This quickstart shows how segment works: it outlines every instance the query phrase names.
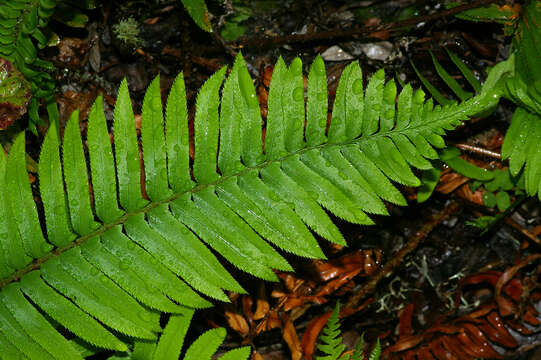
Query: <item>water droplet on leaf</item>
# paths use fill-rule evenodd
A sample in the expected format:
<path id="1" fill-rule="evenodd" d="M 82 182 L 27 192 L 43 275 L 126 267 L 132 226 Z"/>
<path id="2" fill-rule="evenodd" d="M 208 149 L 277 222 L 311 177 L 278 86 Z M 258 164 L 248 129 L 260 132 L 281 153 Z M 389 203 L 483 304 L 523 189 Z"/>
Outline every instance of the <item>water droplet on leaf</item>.
<path id="1" fill-rule="evenodd" d="M 127 270 L 129 268 L 129 264 L 125 261 L 121 260 L 119 263 L 119 268 L 122 270 Z"/>
<path id="2" fill-rule="evenodd" d="M 359 95 L 362 91 L 363 90 L 363 86 L 362 79 L 357 79 L 353 82 L 352 89 L 352 90 L 355 95 Z"/>
<path id="3" fill-rule="evenodd" d="M 99 274 L 99 269 L 93 266 L 92 266 L 90 270 L 91 275 L 95 276 Z"/>
<path id="4" fill-rule="evenodd" d="M 307 193 L 312 199 L 317 200 L 318 200 L 319 196 L 316 192 L 310 191 L 307 192 Z"/>
<path id="5" fill-rule="evenodd" d="M 302 87 L 298 87 L 293 90 L 293 99 L 296 101 L 300 101 L 304 99 L 304 90 Z"/>

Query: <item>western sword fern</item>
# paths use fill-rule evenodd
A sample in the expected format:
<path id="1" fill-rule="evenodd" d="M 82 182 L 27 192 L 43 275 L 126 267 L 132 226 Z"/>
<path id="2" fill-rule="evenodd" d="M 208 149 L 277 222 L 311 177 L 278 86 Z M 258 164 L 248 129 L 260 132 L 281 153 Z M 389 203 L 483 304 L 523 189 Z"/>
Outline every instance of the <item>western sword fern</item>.
<path id="1" fill-rule="evenodd" d="M 246 292 L 215 256 L 215 252 L 241 270 L 266 280 L 277 280 L 273 269 L 292 270 L 274 246 L 302 257 L 324 258 L 314 233 L 340 245 L 346 243 L 326 211 L 354 223 L 368 225 L 373 223 L 368 214 L 388 214 L 382 199 L 403 206 L 406 201 L 391 181 L 413 187 L 420 184 L 410 167 L 426 169 L 437 155 L 434 147 L 444 147 L 443 134 L 468 118 L 494 104 L 499 94 L 485 91 L 467 101 L 434 107 L 431 99 L 425 101 L 423 92 L 406 85 L 399 94 L 394 80 L 386 81 L 383 70 L 376 72 L 363 90 L 362 74 L 357 61 L 344 68 L 332 110 L 332 122 L 327 130 L 328 105 L 325 66 L 320 56 L 311 65 L 306 92 L 303 85 L 301 59 L 295 59 L 288 68 L 280 57 L 275 67 L 271 83 L 263 148 L 261 115 L 254 87 L 243 59 L 239 55 L 219 95 L 226 69 L 221 69 L 204 84 L 198 95 L 194 124 L 195 156 L 191 165 L 185 88 L 182 74 L 174 81 L 163 118 L 158 76 L 149 86 L 143 102 L 141 136 L 144 169 L 139 166 L 138 142 L 126 80 L 121 84 L 114 112 L 114 148 L 110 141 L 100 96 L 90 110 L 87 137 L 89 164 L 86 160 L 76 112 L 71 116 L 61 141 L 54 124 L 45 137 L 39 160 L 39 187 L 44 216 L 38 215 L 25 166 L 25 134 L 18 135 L 7 159 L 0 155 L 0 348 L 0 358 L 61 359 L 83 358 L 68 339 L 75 338 L 87 346 L 123 351 L 137 342 L 155 342 L 162 329 L 159 322 L 160 312 L 180 314 L 190 309 L 212 306 L 202 295 L 228 302 L 223 290 Z M 141 170 L 144 175 L 145 196 L 142 190 Z"/>

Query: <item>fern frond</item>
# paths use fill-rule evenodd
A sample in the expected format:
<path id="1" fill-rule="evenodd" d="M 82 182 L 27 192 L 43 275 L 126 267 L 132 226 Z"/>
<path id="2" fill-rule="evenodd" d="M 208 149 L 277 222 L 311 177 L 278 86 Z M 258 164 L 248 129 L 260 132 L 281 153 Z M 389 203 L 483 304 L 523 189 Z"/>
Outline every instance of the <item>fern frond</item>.
<path id="1" fill-rule="evenodd" d="M 322 333 L 319 338 L 321 342 L 318 346 L 318 349 L 326 355 L 324 356 L 317 356 L 316 360 L 335 360 L 339 359 L 350 360 L 364 360 L 365 356 L 363 351 L 364 343 L 364 332 L 361 336 L 352 354 L 345 354 L 342 358 L 342 355 L 345 349 L 345 345 L 342 343 L 342 339 L 339 319 L 340 305 L 338 301 Z M 381 346 L 378 338 L 375 346 L 369 356 L 367 360 L 379 360 L 381 353 Z"/>
<path id="2" fill-rule="evenodd" d="M 454 79 L 440 63 L 435 55 L 430 50 L 430 55 L 437 74 L 449 88 L 457 98 L 463 101 L 471 98 L 474 94 L 471 92 L 464 90 L 462 86 Z M 469 67 L 455 54 L 446 48 L 445 49 L 449 57 L 458 69 L 462 75 L 474 90 L 477 95 L 482 91 L 482 86 L 480 82 L 475 76 Z M 411 65 L 424 86 L 438 103 L 444 105 L 452 104 L 453 100 L 447 98 L 439 91 L 437 87 L 430 83 L 420 72 L 415 65 L 413 61 L 410 61 Z"/>
<path id="3" fill-rule="evenodd" d="M 343 352 L 345 348 L 345 344 L 342 344 L 342 339 L 339 320 L 339 312 L 340 306 L 338 302 L 329 318 L 327 323 L 320 338 L 321 343 L 318 345 L 318 349 L 326 355 L 324 356 L 319 356 L 315 359 L 322 360 L 335 360 L 339 358 Z"/>
<path id="4" fill-rule="evenodd" d="M 114 114 L 114 148 L 111 144 L 100 96 L 90 110 L 87 139 L 89 160 L 87 164 L 76 113 L 72 114 L 61 142 L 53 125 L 47 134 L 39 159 L 39 184 L 44 216 L 39 216 L 25 168 L 24 133 L 18 136 L 7 159 L 0 155 L 0 318 L 0 340 L 13 353 L 33 359 L 62 358 L 58 350 L 76 360 L 73 346 L 60 333 L 70 332 L 91 346 L 122 351 L 136 342 L 141 349 L 158 338 L 160 312 L 172 313 L 172 319 L 190 309 L 212 306 L 202 295 L 228 302 L 224 290 L 245 291 L 221 262 L 216 254 L 244 272 L 268 280 L 277 280 L 272 269 L 292 270 L 288 263 L 272 245 L 301 257 L 325 258 L 313 233 L 338 244 L 346 243 L 326 211 L 356 224 L 372 224 L 370 214 L 387 214 L 383 200 L 405 206 L 406 200 L 392 182 L 416 187 L 420 183 L 411 168 L 428 168 L 428 160 L 437 157 L 436 148 L 444 147 L 443 134 L 498 100 L 492 93 L 483 93 L 464 102 L 434 107 L 432 100 L 425 101 L 423 92 L 406 86 L 394 101 L 398 90 L 393 80 L 386 82 L 383 70 L 376 73 L 363 90 L 361 69 L 356 62 L 346 67 L 339 84 L 330 129 L 326 130 L 327 99 L 324 62 L 318 56 L 310 70 L 307 92 L 303 87 L 301 59 L 295 59 L 288 68 L 280 58 L 271 82 L 268 117 L 264 130 L 254 87 L 243 59 L 239 55 L 220 93 L 226 69 L 221 69 L 204 84 L 198 95 L 194 124 L 195 156 L 191 165 L 185 88 L 182 74 L 174 82 L 163 114 L 158 77 L 150 84 L 143 102 L 141 136 L 143 167 L 139 164 L 139 149 L 126 81 L 122 81 Z M 183 328 L 181 320 L 172 322 L 172 328 Z M 214 338 L 222 333 L 215 331 L 207 337 Z M 308 94 L 306 116 L 304 95 Z M 262 131 L 267 135 L 263 148 Z M 167 329 L 161 341 L 169 338 Z"/>
<path id="5" fill-rule="evenodd" d="M 531 1 L 524 7 L 514 41 L 515 53 L 508 61 L 510 66 L 514 67 L 514 77 L 510 78 L 505 82 L 504 95 L 514 102 L 519 106 L 514 113 L 509 129 L 506 134 L 502 147 L 502 159 L 509 159 L 509 169 L 513 175 L 517 175 L 524 166 L 525 188 L 528 195 L 533 196 L 537 195 L 541 200 L 541 153 L 537 144 L 541 137 L 541 73 L 540 69 L 541 61 L 538 54 L 541 49 L 541 29 L 539 25 L 541 18 L 541 10 L 537 1 Z"/>
<path id="6" fill-rule="evenodd" d="M 509 59 L 498 64 L 491 70 L 486 80 L 482 85 L 475 77 L 472 72 L 460 59 L 457 55 L 446 49 L 449 56 L 478 96 L 483 94 L 494 93 L 500 94 L 504 93 L 502 85 L 509 81 L 508 75 L 512 72 L 512 67 L 514 63 L 514 55 Z M 458 157 L 459 153 L 457 149 L 445 149 L 439 153 L 439 158 L 456 171 L 466 173 L 473 178 L 478 179 L 486 180 L 485 178 L 490 175 L 483 169 L 478 168 L 463 160 Z M 438 183 L 441 172 L 441 162 L 436 161 L 432 163 L 428 163 L 426 167 L 412 164 L 418 168 L 423 169 L 421 184 L 417 196 L 417 201 L 420 203 L 426 201 L 430 196 Z M 441 78 L 458 98 L 462 100 L 469 99 L 474 95 L 464 90 L 449 74 L 439 62 L 432 52 L 430 52 L 435 67 L 438 74 Z M 454 101 L 447 98 L 418 71 L 413 62 L 412 67 L 425 87 L 440 104 L 452 104 Z M 485 117 L 491 114 L 496 108 L 497 102 L 493 102 L 493 104 L 474 116 Z M 452 150 L 456 150 L 455 152 L 451 154 Z"/>

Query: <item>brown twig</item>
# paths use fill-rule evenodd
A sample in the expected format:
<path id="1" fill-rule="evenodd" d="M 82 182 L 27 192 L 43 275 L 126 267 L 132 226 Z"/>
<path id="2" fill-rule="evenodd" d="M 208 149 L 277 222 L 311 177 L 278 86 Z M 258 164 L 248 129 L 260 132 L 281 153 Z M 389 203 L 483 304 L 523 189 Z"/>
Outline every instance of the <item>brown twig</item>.
<path id="1" fill-rule="evenodd" d="M 471 9 L 484 6 L 494 2 L 494 0 L 476 0 L 464 5 L 461 5 L 444 11 L 429 15 L 410 18 L 405 20 L 392 23 L 360 28 L 356 27 L 344 30 L 334 30 L 311 33 L 303 34 L 295 34 L 282 36 L 268 37 L 243 37 L 234 42 L 227 43 L 228 45 L 236 47 L 255 47 L 262 48 L 274 46 L 280 46 L 286 44 L 335 39 L 340 38 L 347 38 L 361 36 L 370 36 L 370 34 L 382 31 L 394 31 L 415 25 L 423 22 L 427 22 L 447 17 Z"/>
<path id="2" fill-rule="evenodd" d="M 460 207 L 459 202 L 453 201 L 437 214 L 432 217 L 413 237 L 409 239 L 405 246 L 400 249 L 386 264 L 365 283 L 361 289 L 350 297 L 345 307 L 346 308 L 355 308 L 360 301 L 375 291 L 378 284 L 381 280 L 390 275 L 406 256 L 416 250 L 417 248 L 433 229 L 437 226 L 450 215 L 458 210 Z"/>
<path id="3" fill-rule="evenodd" d="M 505 217 L 504 220 L 505 222 L 520 232 L 527 238 L 538 245 L 541 245 L 541 240 L 536 236 L 516 222 L 510 217 Z"/>
<path id="4" fill-rule="evenodd" d="M 466 151 L 477 154 L 483 155 L 489 157 L 490 157 L 501 160 L 501 154 L 487 149 L 466 144 L 456 144 L 455 146 L 460 149 Z"/>

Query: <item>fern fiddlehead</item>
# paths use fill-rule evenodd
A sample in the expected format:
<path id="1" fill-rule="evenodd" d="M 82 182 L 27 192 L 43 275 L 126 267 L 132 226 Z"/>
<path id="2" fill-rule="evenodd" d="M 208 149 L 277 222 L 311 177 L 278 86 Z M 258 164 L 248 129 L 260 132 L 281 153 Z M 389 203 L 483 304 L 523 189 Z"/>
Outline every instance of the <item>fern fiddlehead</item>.
<path id="1" fill-rule="evenodd" d="M 183 77 L 179 74 L 169 94 L 164 119 L 158 77 L 150 84 L 143 102 L 141 138 L 147 199 L 142 192 L 137 138 L 126 81 L 121 83 L 114 115 L 114 149 L 110 142 L 100 97 L 90 111 L 87 139 L 90 163 L 86 162 L 76 112 L 69 120 L 61 142 L 54 126 L 48 132 L 41 151 L 39 165 L 40 192 L 45 221 L 40 221 L 24 164 L 24 133 L 18 136 L 7 160 L 0 155 L 0 224 L 5 231 L 0 232 L 0 341 L 15 354 L 33 359 L 82 358 L 63 334 L 66 329 L 84 342 L 100 348 L 122 351 L 136 339 L 154 341 L 162 331 L 159 322 L 160 311 L 178 315 L 186 310 L 211 306 L 200 294 L 228 302 L 223 290 L 245 291 L 219 261 L 213 250 L 239 269 L 266 280 L 277 280 L 272 269 L 291 270 L 290 264 L 270 245 L 303 257 L 324 258 L 313 232 L 339 245 L 346 242 L 324 209 L 350 222 L 367 225 L 373 223 L 368 214 L 387 214 L 383 200 L 405 206 L 405 199 L 391 182 L 413 186 L 420 184 L 410 167 L 427 168 L 427 160 L 437 156 L 434 147 L 444 147 L 442 134 L 498 100 L 496 95 L 483 93 L 464 102 L 434 107 L 431 99 L 425 101 L 423 92 L 407 86 L 399 93 L 393 80 L 386 82 L 383 71 L 376 72 L 363 90 L 361 69 L 356 61 L 348 66 L 341 77 L 333 109 L 331 124 L 327 132 L 327 99 L 325 67 L 320 57 L 310 67 L 306 116 L 301 60 L 296 58 L 288 68 L 280 58 L 272 76 L 264 149 L 262 138 L 262 122 L 255 90 L 242 56 L 238 56 L 219 96 L 226 69 L 221 69 L 204 84 L 198 95 L 194 124 L 195 157 L 190 165 L 188 121 Z"/>

